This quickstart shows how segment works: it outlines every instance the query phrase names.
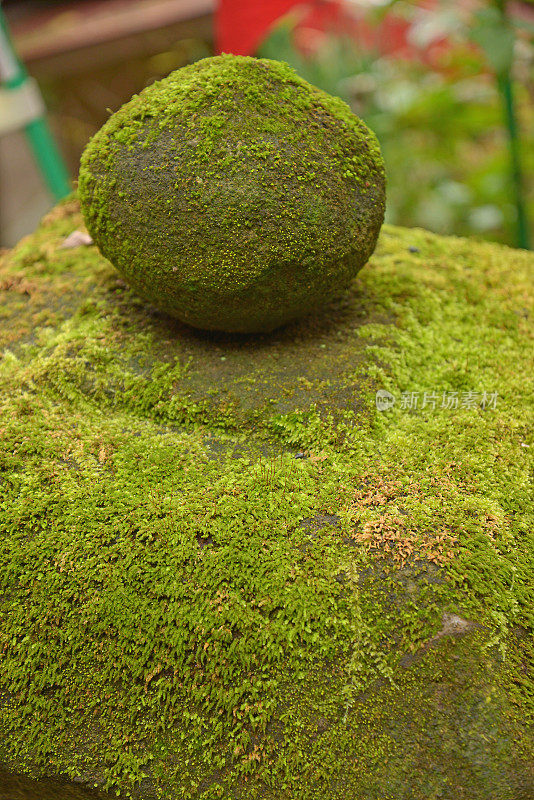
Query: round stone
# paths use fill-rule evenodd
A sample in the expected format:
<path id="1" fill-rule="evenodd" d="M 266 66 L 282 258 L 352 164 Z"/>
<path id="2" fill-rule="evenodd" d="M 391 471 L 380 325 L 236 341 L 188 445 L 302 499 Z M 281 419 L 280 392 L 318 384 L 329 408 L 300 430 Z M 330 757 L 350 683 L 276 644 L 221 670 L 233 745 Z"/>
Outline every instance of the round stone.
<path id="1" fill-rule="evenodd" d="M 316 309 L 346 287 L 372 254 L 385 213 L 385 171 L 376 137 L 346 104 L 304 81 L 288 65 L 269 60 L 227 55 L 201 60 L 146 88 L 114 114 L 88 144 L 81 160 L 79 194 L 87 228 L 104 256 L 109 259 L 136 292 L 163 311 L 199 328 L 241 332 L 268 331 Z"/>

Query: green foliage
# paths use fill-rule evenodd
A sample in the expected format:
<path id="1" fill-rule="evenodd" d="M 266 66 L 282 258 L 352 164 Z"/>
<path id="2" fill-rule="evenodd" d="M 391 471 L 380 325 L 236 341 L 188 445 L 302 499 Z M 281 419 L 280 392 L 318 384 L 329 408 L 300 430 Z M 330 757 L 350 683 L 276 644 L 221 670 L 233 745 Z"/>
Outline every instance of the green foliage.
<path id="1" fill-rule="evenodd" d="M 492 69 L 498 75 L 508 74 L 511 70 L 513 63 L 515 37 L 511 26 L 503 24 L 502 14 L 496 4 L 481 8 L 475 13 L 470 32 L 471 39 L 479 45 Z"/>

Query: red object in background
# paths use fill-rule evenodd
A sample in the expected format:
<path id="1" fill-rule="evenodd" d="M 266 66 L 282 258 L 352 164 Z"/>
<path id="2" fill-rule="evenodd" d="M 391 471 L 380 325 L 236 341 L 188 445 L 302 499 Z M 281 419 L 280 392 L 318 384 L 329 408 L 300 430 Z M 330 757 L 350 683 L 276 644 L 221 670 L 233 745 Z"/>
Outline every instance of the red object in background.
<path id="1" fill-rule="evenodd" d="M 215 22 L 216 44 L 217 51 L 239 55 L 252 55 L 278 20 L 294 7 L 298 7 L 299 12 L 295 28 L 295 43 L 300 50 L 311 57 L 322 35 L 326 33 L 350 36 L 358 47 L 366 51 L 394 55 L 399 58 L 418 59 L 432 61 L 429 50 L 422 53 L 408 43 L 409 22 L 390 12 L 377 26 L 365 19 L 366 8 L 347 4 L 340 0 L 218 0 Z M 418 0 L 418 5 L 434 7 L 436 0 Z"/>
<path id="2" fill-rule="evenodd" d="M 255 51 L 271 26 L 294 6 L 299 4 L 299 0 L 219 0 L 216 15 L 215 27 L 216 35 L 216 44 L 218 52 L 231 53 L 237 55 L 250 55 Z"/>
<path id="3" fill-rule="evenodd" d="M 299 51 L 312 58 L 326 36 L 334 35 L 352 38 L 356 50 L 412 61 L 418 61 L 437 70 L 447 70 L 446 57 L 452 46 L 446 35 L 438 36 L 423 46 L 416 45 L 410 38 L 411 21 L 396 14 L 394 6 L 378 24 L 368 18 L 369 6 L 347 3 L 342 0 L 218 0 L 215 22 L 216 43 L 217 51 L 239 55 L 253 55 L 276 22 L 293 8 L 296 13 L 293 42 Z M 433 14 L 439 0 L 414 0 L 414 5 L 428 14 Z M 459 0 L 460 4 L 470 5 L 471 0 Z"/>

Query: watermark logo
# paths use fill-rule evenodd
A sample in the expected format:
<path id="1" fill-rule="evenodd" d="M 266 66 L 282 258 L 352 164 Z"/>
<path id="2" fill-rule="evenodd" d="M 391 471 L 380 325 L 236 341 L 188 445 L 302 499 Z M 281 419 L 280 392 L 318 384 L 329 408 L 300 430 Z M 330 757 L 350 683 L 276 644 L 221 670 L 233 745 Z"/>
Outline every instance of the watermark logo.
<path id="1" fill-rule="evenodd" d="M 381 389 L 376 392 L 375 401 L 377 410 L 381 412 L 388 410 L 395 404 L 395 396 L 386 390 Z"/>
<path id="2" fill-rule="evenodd" d="M 497 407 L 498 392 L 454 391 L 427 391 L 403 392 L 400 396 L 399 408 L 403 410 L 430 409 L 434 410 L 438 408 L 449 410 L 464 408 L 470 409 L 479 408 L 485 409 Z M 376 393 L 375 399 L 376 407 L 379 412 L 387 411 L 395 405 L 397 398 L 387 390 L 380 389 Z"/>

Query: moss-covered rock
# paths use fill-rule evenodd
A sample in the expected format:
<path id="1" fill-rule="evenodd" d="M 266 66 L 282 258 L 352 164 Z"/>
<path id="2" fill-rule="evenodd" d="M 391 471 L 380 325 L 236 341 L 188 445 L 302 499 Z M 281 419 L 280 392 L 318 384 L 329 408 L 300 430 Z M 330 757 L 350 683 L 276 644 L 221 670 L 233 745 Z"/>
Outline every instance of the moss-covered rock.
<path id="1" fill-rule="evenodd" d="M 100 249 L 138 293 L 168 313 L 198 328 L 246 332 L 271 330 L 314 309 L 347 285 L 373 252 L 384 215 L 385 189 L 384 167 L 375 135 L 341 102 L 302 80 L 288 65 L 272 61 L 226 55 L 203 60 L 179 70 L 144 90 L 114 114 L 90 142 L 82 158 L 79 180 L 80 195 L 87 226 Z"/>
<path id="2" fill-rule="evenodd" d="M 325 311 L 269 335 L 246 337 L 195 331 L 139 301 L 94 246 L 62 250 L 64 238 L 82 224 L 75 200 L 59 207 L 1 263 L 0 460 L 0 760 L 8 770 L 37 778 L 57 774 L 140 798 L 250 800 L 525 800 L 532 796 L 532 530 L 529 479 L 532 457 L 532 253 L 384 225 L 373 261 Z M 398 397 L 390 411 L 378 413 L 373 398 L 378 385 Z M 22 798 L 54 797 L 54 789 L 22 782 Z M 16 780 L 3 793 L 16 797 Z"/>

